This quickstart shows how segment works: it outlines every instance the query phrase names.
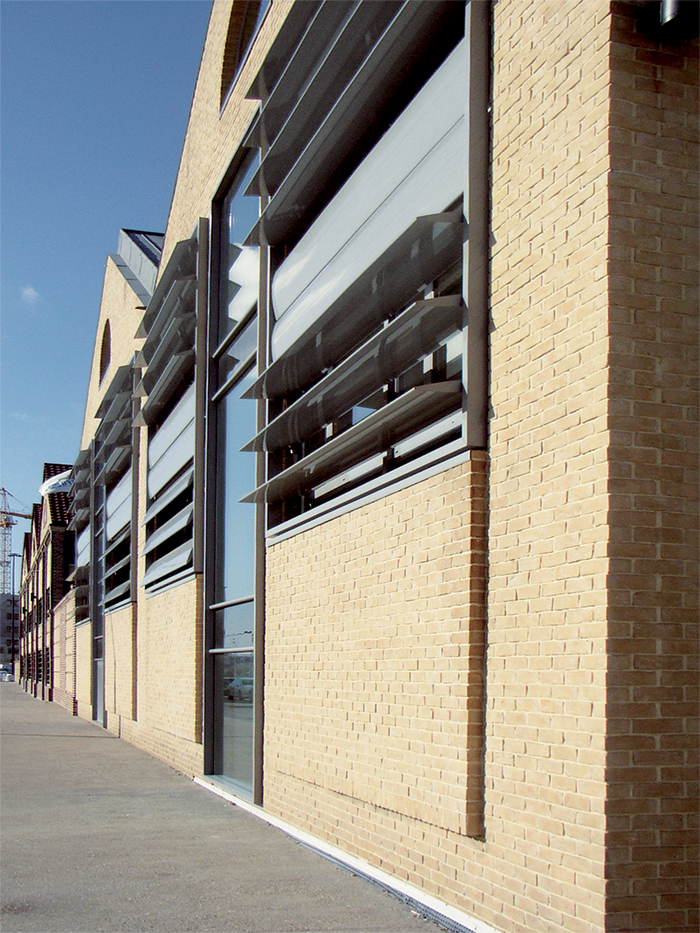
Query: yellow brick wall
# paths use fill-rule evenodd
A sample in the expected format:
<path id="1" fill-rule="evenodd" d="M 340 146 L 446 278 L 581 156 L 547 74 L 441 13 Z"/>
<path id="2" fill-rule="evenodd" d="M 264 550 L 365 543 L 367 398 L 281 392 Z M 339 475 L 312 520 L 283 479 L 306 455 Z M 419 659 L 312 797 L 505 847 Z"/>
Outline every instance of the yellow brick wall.
<path id="1" fill-rule="evenodd" d="M 143 344 L 143 340 L 135 340 L 134 336 L 143 316 L 143 305 L 112 259 L 107 257 L 93 356 L 88 386 L 86 406 L 80 449 L 87 449 L 100 422 L 94 417 L 101 400 L 119 366 L 129 363 L 136 349 Z M 110 364 L 101 381 L 99 377 L 102 340 L 105 323 L 110 320 L 111 352 Z"/>
<path id="2" fill-rule="evenodd" d="M 119 724 L 122 717 L 133 719 L 135 712 L 134 705 L 135 693 L 134 688 L 135 658 L 135 607 L 130 604 L 124 608 L 105 613 L 104 622 L 104 680 L 105 706 L 108 728 L 112 731 L 119 731 Z"/>
<path id="3" fill-rule="evenodd" d="M 108 728 L 132 743 L 186 773 L 201 774 L 203 769 L 202 736 L 202 576 L 195 576 L 155 594 L 148 594 L 141 586 L 137 586 L 137 603 L 133 606 L 105 615 L 105 700 Z M 147 508 L 147 428 L 137 430 L 138 456 L 138 515 L 144 515 Z M 137 533 L 139 554 L 143 555 L 146 530 L 139 521 Z M 141 580 L 145 572 L 145 557 L 139 556 L 137 561 L 137 579 Z"/>
<path id="4" fill-rule="evenodd" d="M 75 633 L 75 596 L 74 591 L 70 591 L 56 606 L 54 612 L 53 664 L 53 700 L 73 714 L 76 710 L 75 687 L 75 656 L 76 652 Z"/>
<path id="5" fill-rule="evenodd" d="M 92 630 L 91 623 L 87 622 L 76 627 L 75 633 L 76 641 L 76 692 L 77 714 L 84 719 L 92 720 L 92 665 L 91 661 L 92 655 Z"/>
<path id="6" fill-rule="evenodd" d="M 152 729 L 158 743 L 171 743 L 172 751 L 167 754 L 173 764 L 175 755 L 183 754 L 188 762 L 192 755 L 201 756 L 201 698 L 202 632 L 201 581 L 198 577 L 147 598 L 140 592 L 137 641 L 138 649 L 138 673 L 137 716 L 140 734 Z M 189 748 L 194 743 L 198 749 Z"/>
<path id="7" fill-rule="evenodd" d="M 524 4 L 516 1 L 495 5 L 493 175 L 491 454 L 489 553 L 489 642 L 487 696 L 487 823 L 502 854 L 502 895 L 516 893 L 505 912 L 506 928 L 548 930 L 603 929 L 604 890 L 605 715 L 608 446 L 607 361 L 608 347 L 607 280 L 608 65 L 609 11 L 606 2 Z M 517 867 L 513 881 L 508 878 L 508 865 Z"/>
<path id="8" fill-rule="evenodd" d="M 485 457 L 479 453 L 472 462 L 304 533 L 268 550 L 267 565 L 265 716 L 265 790 L 267 804 L 286 777 L 352 797 L 394 813 L 464 833 L 481 831 L 481 779 L 474 781 L 474 768 L 480 773 L 483 648 L 483 603 L 471 614 L 472 596 L 483 589 L 482 547 L 475 553 L 468 545 L 483 527 Z"/>

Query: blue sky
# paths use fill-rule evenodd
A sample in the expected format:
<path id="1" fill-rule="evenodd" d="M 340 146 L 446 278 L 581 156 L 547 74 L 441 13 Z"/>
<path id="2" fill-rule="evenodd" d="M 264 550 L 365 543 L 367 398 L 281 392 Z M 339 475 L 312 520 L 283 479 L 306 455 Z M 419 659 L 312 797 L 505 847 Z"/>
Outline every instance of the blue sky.
<path id="1" fill-rule="evenodd" d="M 164 231 L 211 5 L 208 0 L 2 0 L 0 5 L 0 172 L 1 290 L 0 347 L 0 485 L 9 490 L 11 507 L 18 511 L 38 500 L 44 461 L 72 463 L 78 452 L 106 256 L 115 251 L 120 227 Z M 13 551 L 21 551 L 23 533 L 30 523 L 20 520 L 13 533 Z"/>

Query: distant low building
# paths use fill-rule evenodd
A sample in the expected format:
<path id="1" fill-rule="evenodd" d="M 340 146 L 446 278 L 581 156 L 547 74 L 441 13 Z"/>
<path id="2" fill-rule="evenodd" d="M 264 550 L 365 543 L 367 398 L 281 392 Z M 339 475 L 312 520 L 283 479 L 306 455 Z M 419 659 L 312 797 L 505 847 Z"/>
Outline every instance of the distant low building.
<path id="1" fill-rule="evenodd" d="M 34 504 L 32 510 L 31 531 L 24 535 L 21 581 L 19 598 L 20 636 L 19 654 L 20 660 L 19 679 L 27 691 L 42 699 L 53 700 L 55 662 L 55 608 L 71 587 L 67 578 L 73 563 L 73 534 L 67 530 L 69 499 L 66 491 L 43 494 L 40 504 Z M 71 464 L 45 463 L 42 484 L 71 469 Z"/>
<path id="2" fill-rule="evenodd" d="M 17 595 L 7 594 L 0 594 L 0 665 L 11 665 L 19 655 L 19 615 L 18 611 L 19 599 Z"/>

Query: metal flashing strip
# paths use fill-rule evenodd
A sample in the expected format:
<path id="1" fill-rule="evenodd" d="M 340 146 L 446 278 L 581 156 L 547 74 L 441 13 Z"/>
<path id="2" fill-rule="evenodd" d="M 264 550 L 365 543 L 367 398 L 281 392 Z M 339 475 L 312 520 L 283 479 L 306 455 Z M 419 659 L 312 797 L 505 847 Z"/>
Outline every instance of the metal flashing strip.
<path id="1" fill-rule="evenodd" d="M 210 605 L 209 608 L 212 611 L 217 611 L 228 608 L 251 603 L 254 601 L 254 596 L 242 597 L 230 600 L 225 600 L 221 602 Z"/>
<path id="2" fill-rule="evenodd" d="M 225 654 L 253 654 L 255 648 L 251 647 L 237 648 L 212 648 L 208 649 L 208 653 L 212 655 Z"/>
<path id="3" fill-rule="evenodd" d="M 275 816 L 270 815 L 261 807 L 225 790 L 213 781 L 193 775 L 192 782 L 280 830 L 287 835 L 340 866 L 380 886 L 428 918 L 442 925 L 454 933 L 499 933 L 493 927 L 441 901 L 422 890 L 411 885 L 328 843 L 323 841 Z"/>
<path id="4" fill-rule="evenodd" d="M 150 585 L 145 590 L 145 598 L 149 599 L 190 580 L 194 579 L 197 575 L 197 573 L 191 564 L 182 571 L 167 578 L 161 581 Z"/>

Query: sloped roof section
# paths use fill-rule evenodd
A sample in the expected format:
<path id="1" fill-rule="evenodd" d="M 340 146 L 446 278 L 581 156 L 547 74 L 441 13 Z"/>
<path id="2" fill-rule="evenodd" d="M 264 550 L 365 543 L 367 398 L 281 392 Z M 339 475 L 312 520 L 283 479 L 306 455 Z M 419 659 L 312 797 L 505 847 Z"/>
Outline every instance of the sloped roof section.
<path id="1" fill-rule="evenodd" d="M 164 234 L 150 231 L 142 231 L 122 228 L 119 234 L 117 252 L 110 256 L 143 304 L 148 304 L 154 290 L 163 246 Z"/>

